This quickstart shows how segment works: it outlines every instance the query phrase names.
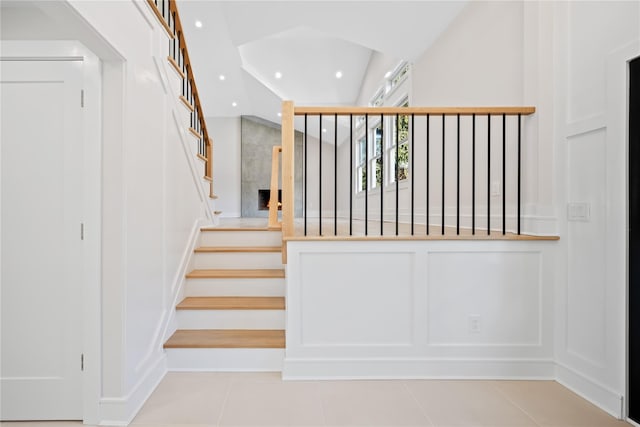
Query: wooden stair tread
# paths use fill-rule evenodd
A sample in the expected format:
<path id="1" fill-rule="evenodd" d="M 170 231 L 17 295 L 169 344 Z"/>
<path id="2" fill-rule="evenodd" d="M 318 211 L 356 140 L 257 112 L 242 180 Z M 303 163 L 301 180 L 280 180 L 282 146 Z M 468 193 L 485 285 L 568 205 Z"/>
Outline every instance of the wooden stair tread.
<path id="1" fill-rule="evenodd" d="M 192 310 L 285 310 L 285 297 L 246 297 L 226 296 L 224 297 L 187 297 L 177 305 L 176 309 L 181 310 L 189 309 Z"/>
<path id="2" fill-rule="evenodd" d="M 187 278 L 284 278 L 285 274 L 284 269 L 196 269 L 186 275 Z"/>
<path id="3" fill-rule="evenodd" d="M 285 330 L 209 330 L 177 330 L 164 345 L 164 348 L 285 348 Z"/>
<path id="4" fill-rule="evenodd" d="M 266 246 L 244 247 L 214 247 L 206 246 L 204 247 L 199 247 L 195 249 L 195 252 L 200 253 L 207 253 L 230 252 L 236 253 L 247 252 L 282 252 L 282 246 Z"/>

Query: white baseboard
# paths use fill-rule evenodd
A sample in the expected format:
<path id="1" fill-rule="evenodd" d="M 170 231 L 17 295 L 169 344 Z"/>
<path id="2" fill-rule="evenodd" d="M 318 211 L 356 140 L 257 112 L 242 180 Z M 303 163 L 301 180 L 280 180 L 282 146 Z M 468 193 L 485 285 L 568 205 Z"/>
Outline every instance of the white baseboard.
<path id="1" fill-rule="evenodd" d="M 473 359 L 457 360 L 435 359 L 299 359 L 285 358 L 283 373 L 283 379 L 287 380 L 352 379 L 502 379 L 531 379 L 554 380 L 555 365 L 552 360 L 544 359 L 511 360 L 507 359 Z"/>
<path id="2" fill-rule="evenodd" d="M 576 371 L 560 363 L 557 363 L 556 374 L 556 381 L 569 389 L 583 398 L 589 401 L 619 420 L 625 418 L 622 395 L 612 390 L 587 376 Z"/>
<path id="3" fill-rule="evenodd" d="M 151 364 L 138 383 L 124 397 L 114 398 L 102 398 L 100 401 L 100 417 L 99 425 L 104 426 L 127 426 L 133 419 L 163 378 L 167 372 L 166 357 L 164 353 L 160 352 L 153 364 Z"/>

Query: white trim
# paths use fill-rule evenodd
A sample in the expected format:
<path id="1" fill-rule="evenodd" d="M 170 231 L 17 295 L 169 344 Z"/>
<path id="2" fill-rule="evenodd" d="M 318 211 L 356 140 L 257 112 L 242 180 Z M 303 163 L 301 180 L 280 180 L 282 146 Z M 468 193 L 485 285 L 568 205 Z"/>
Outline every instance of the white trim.
<path id="1" fill-rule="evenodd" d="M 184 289 L 186 281 L 185 277 L 192 264 L 194 251 L 199 242 L 200 230 L 203 226 L 210 225 L 204 220 L 200 219 L 195 222 L 192 228 L 189 239 L 182 256 L 179 269 L 174 277 L 171 289 L 171 294 L 168 299 L 170 304 L 165 311 L 165 317 L 161 320 L 159 329 L 161 332 L 156 337 L 154 346 L 162 347 L 162 343 L 166 341 L 176 329 L 176 312 L 175 308 L 184 295 Z"/>
<path id="2" fill-rule="evenodd" d="M 283 373 L 284 380 L 388 379 L 474 379 L 551 380 L 555 379 L 555 365 L 552 359 L 453 359 L 408 358 L 396 359 L 392 358 L 376 359 L 306 359 L 285 358 Z"/>
<path id="3" fill-rule="evenodd" d="M 611 415 L 622 420 L 625 416 L 623 412 L 622 404 L 623 396 L 595 380 L 575 370 L 564 364 L 557 362 L 556 377 L 556 381 L 580 396 L 596 405 Z"/>
<path id="4" fill-rule="evenodd" d="M 631 419 L 627 417 L 626 417 L 625 421 L 633 426 L 640 427 L 640 424 L 639 424 Z"/>
<path id="5" fill-rule="evenodd" d="M 164 353 L 160 351 L 155 361 L 149 367 L 138 383 L 133 387 L 127 395 L 117 398 L 104 398 L 100 400 L 100 420 L 99 425 L 104 426 L 125 426 L 131 423 L 134 418 L 151 394 L 159 384 L 164 377 L 167 371 L 166 357 Z"/>
<path id="6" fill-rule="evenodd" d="M 609 54 L 607 58 L 607 84 L 608 90 L 606 123 L 607 127 L 607 206 L 619 206 L 619 209 L 607 210 L 607 230 L 606 265 L 607 277 L 612 284 L 619 283 L 625 288 L 622 294 L 623 299 L 621 303 L 625 308 L 622 319 L 624 334 L 623 340 L 624 346 L 624 361 L 621 365 L 624 391 L 624 400 L 623 417 L 628 416 L 628 377 L 628 264 L 628 139 L 628 62 L 635 58 L 640 57 L 640 41 L 635 41 Z"/>

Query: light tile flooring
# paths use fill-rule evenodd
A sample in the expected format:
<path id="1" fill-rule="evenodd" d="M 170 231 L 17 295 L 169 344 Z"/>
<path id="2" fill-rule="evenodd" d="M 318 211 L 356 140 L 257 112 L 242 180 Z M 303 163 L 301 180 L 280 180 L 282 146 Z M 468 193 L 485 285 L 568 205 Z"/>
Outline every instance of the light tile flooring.
<path id="1" fill-rule="evenodd" d="M 282 381 L 279 373 L 168 373 L 132 422 L 133 426 L 173 427 L 178 426 L 374 426 L 480 426 L 503 427 L 536 426 L 575 427 L 609 427 L 630 425 L 615 419 L 554 381 L 453 381 L 425 380 L 347 381 Z M 80 427 L 79 423 L 2 423 L 3 427 Z"/>

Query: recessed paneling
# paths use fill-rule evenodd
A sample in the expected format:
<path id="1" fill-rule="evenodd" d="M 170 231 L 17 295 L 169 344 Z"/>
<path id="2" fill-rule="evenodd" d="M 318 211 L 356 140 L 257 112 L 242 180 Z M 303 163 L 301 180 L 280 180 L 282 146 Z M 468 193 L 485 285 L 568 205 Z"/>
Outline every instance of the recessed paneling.
<path id="1" fill-rule="evenodd" d="M 568 111 L 569 122 L 580 121 L 602 113 L 606 102 L 606 66 L 605 59 L 609 53 L 620 46 L 637 37 L 638 19 L 638 2 L 610 1 L 605 8 L 602 2 L 569 2 L 570 14 L 568 25 L 569 60 L 568 87 L 569 94 Z"/>
<path id="2" fill-rule="evenodd" d="M 568 139 L 568 201 L 589 203 L 589 221 L 568 222 L 568 272 L 567 295 L 567 350 L 583 359 L 595 364 L 604 364 L 606 346 L 605 339 L 606 316 L 604 302 L 606 298 L 605 244 L 606 240 L 606 213 L 605 209 L 606 191 L 606 168 L 602 161 L 606 156 L 606 130 L 602 129 Z"/>
<path id="3" fill-rule="evenodd" d="M 412 341 L 413 303 L 413 292 L 414 280 L 413 275 L 414 253 L 302 253 L 300 257 L 301 340 L 303 345 L 345 346 L 380 345 L 410 345 Z"/>
<path id="4" fill-rule="evenodd" d="M 428 340 L 430 345 L 540 345 L 540 307 L 541 299 L 540 256 L 538 252 L 442 252 L 428 254 Z"/>

